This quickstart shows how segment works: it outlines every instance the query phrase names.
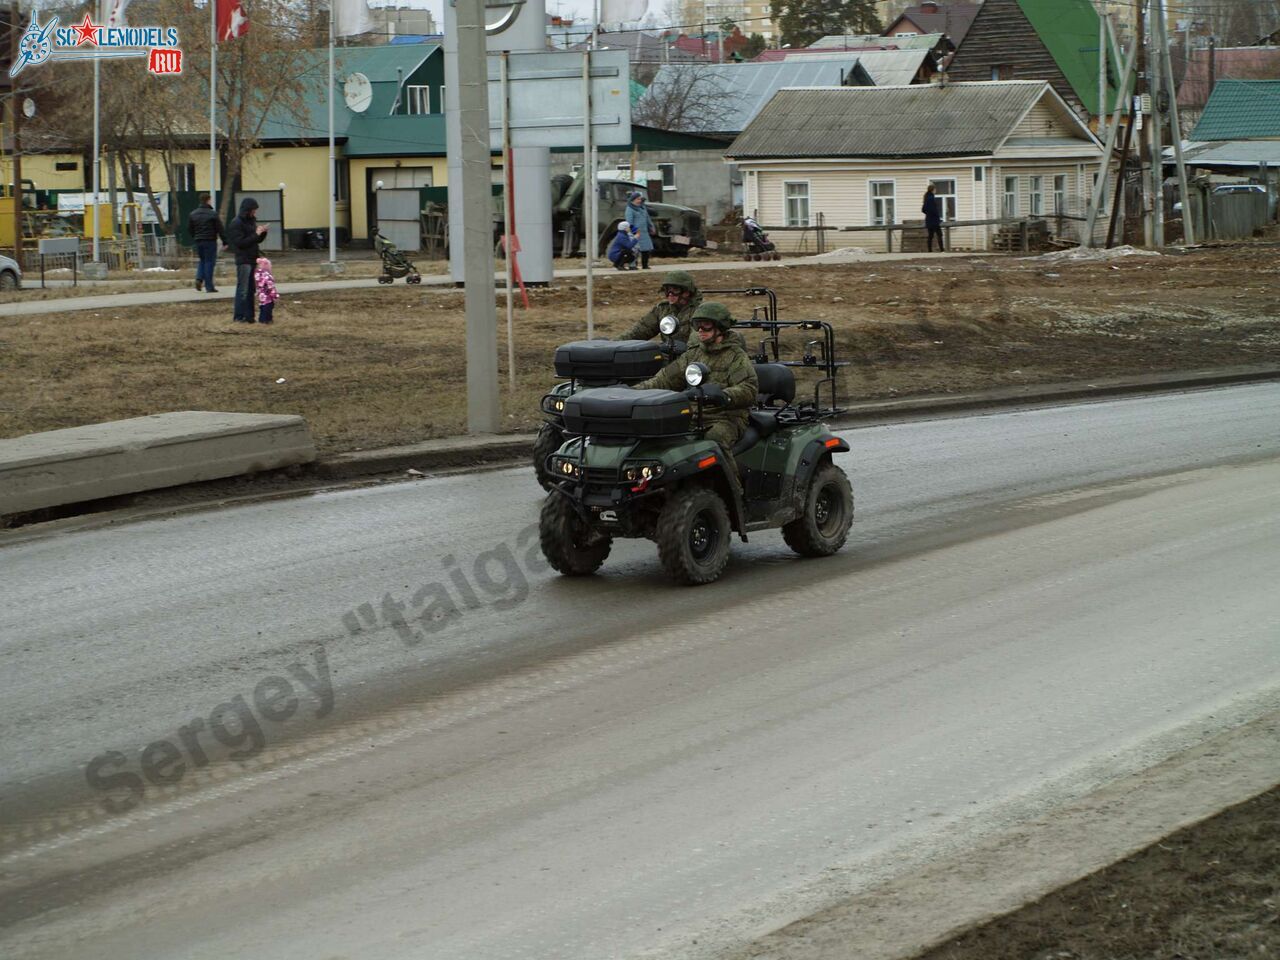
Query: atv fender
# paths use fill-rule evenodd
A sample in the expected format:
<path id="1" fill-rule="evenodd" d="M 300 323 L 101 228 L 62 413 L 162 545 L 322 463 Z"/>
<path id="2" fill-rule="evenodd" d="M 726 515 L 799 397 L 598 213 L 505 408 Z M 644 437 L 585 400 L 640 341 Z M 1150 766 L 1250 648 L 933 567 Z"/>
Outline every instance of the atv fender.
<path id="1" fill-rule="evenodd" d="M 719 494 L 728 508 L 732 529 L 737 532 L 742 542 L 748 542 L 745 519 L 746 515 L 740 485 L 732 483 L 725 468 L 723 456 L 717 453 L 715 464 L 704 468 L 698 466 L 699 461 L 705 458 L 704 453 L 679 463 L 668 475 L 669 483 L 676 483 L 687 480 L 695 480 L 709 486 Z"/>
<path id="2" fill-rule="evenodd" d="M 849 451 L 849 445 L 844 440 L 829 433 L 824 433 L 807 444 L 801 455 L 795 479 L 794 489 L 796 496 L 801 496 L 808 488 L 810 482 L 818 467 L 831 458 L 832 453 Z"/>

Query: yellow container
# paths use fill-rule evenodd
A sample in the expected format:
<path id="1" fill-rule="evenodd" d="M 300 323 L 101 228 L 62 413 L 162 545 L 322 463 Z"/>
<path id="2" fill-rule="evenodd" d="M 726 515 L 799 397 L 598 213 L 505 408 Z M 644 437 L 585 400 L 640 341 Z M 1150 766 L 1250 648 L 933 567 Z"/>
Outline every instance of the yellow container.
<path id="1" fill-rule="evenodd" d="M 111 239 L 115 236 L 111 203 L 98 203 L 98 239 Z M 93 204 L 86 204 L 84 212 L 84 237 L 93 238 Z"/>
<path id="2" fill-rule="evenodd" d="M 13 249 L 15 246 L 14 197 L 0 197 L 0 248 Z"/>

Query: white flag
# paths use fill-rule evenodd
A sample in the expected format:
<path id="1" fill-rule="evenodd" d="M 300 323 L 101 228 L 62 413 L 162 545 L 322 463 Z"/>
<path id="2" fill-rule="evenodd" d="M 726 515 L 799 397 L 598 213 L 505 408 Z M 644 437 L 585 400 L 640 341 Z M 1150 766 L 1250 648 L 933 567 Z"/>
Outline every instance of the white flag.
<path id="1" fill-rule="evenodd" d="M 648 0 L 601 0 L 601 22 L 611 24 L 625 23 L 639 21 L 644 17 L 648 7 Z"/>
<path id="2" fill-rule="evenodd" d="M 374 31 L 377 26 L 367 4 L 367 0 L 332 0 L 332 15 L 334 19 L 335 36 L 351 36 Z"/>

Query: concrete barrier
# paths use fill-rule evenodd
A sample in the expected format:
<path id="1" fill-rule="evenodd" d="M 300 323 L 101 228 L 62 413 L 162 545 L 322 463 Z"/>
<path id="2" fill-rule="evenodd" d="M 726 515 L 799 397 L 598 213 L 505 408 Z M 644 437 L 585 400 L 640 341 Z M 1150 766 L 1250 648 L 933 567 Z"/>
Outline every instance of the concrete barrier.
<path id="1" fill-rule="evenodd" d="M 279 468 L 313 461 L 317 453 L 304 418 L 284 415 L 183 411 L 35 434 L 0 441 L 0 515 Z"/>

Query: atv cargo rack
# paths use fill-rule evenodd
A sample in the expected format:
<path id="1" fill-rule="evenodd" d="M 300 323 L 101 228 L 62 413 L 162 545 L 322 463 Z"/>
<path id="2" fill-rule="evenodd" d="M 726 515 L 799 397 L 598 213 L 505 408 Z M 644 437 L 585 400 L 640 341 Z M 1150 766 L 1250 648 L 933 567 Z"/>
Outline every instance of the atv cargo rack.
<path id="1" fill-rule="evenodd" d="M 814 386 L 813 401 L 795 404 L 795 411 L 801 419 L 818 418 L 841 414 L 845 409 L 838 406 L 837 389 L 837 370 L 850 362 L 836 359 L 833 327 L 825 321 L 800 321 L 754 320 L 737 322 L 733 327 L 748 339 L 746 330 L 761 330 L 765 335 L 760 339 L 758 351 L 749 354 L 755 364 L 773 363 L 788 367 L 809 368 L 821 371 L 824 375 Z M 822 336 L 806 342 L 802 358 L 798 360 L 780 360 L 779 334 L 787 328 L 802 331 L 820 331 Z M 829 399 L 829 405 L 824 404 L 824 399 Z M 776 298 L 773 303 L 776 310 Z"/>

